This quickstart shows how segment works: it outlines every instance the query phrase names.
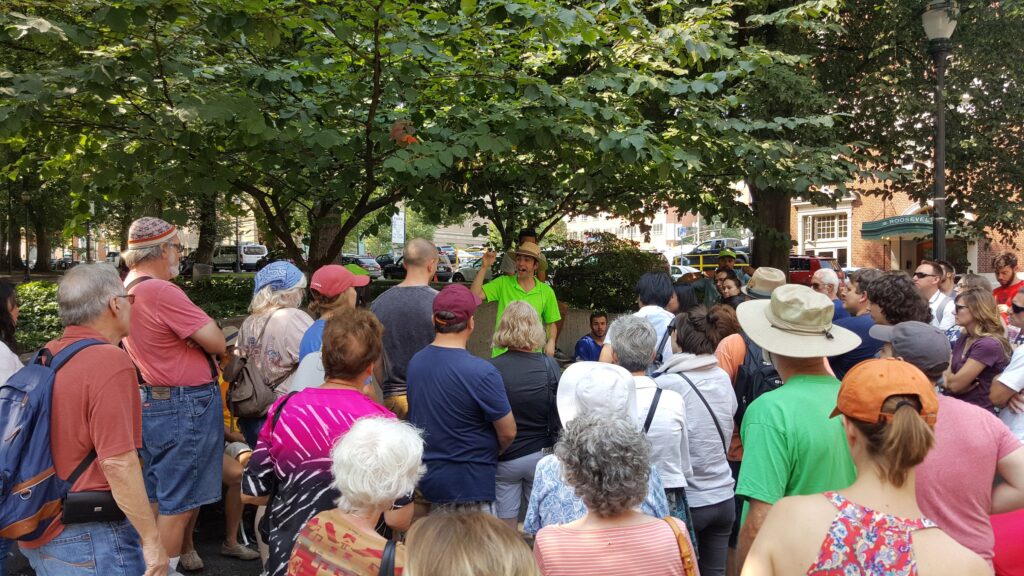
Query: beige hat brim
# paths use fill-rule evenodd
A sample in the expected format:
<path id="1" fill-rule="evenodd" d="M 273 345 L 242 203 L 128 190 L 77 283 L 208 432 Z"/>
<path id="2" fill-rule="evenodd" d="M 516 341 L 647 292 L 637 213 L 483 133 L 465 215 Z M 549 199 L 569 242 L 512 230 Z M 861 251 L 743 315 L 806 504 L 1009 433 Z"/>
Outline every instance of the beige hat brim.
<path id="1" fill-rule="evenodd" d="M 801 334 L 786 331 L 773 327 L 765 313 L 771 304 L 770 298 L 763 300 L 751 300 L 741 303 L 736 310 L 738 320 L 744 333 L 756 344 L 769 352 L 793 358 L 809 358 L 835 356 L 849 352 L 861 344 L 861 338 L 851 331 L 833 324 L 830 330 L 832 340 L 823 335 Z"/>

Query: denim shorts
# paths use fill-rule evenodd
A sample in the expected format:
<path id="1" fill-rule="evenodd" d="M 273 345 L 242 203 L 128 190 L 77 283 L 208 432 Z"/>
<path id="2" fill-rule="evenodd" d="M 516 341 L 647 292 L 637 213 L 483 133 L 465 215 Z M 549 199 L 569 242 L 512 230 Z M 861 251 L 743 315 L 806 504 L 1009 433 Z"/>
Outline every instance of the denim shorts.
<path id="1" fill-rule="evenodd" d="M 37 576 L 139 576 L 145 572 L 146 568 L 139 535 L 127 520 L 116 522 L 97 522 L 64 526 L 63 532 L 46 544 L 36 549 L 23 548 L 21 552 L 29 561 Z"/>
<path id="2" fill-rule="evenodd" d="M 220 500 L 224 445 L 222 403 L 218 387 L 215 383 L 188 387 L 159 387 L 143 386 L 142 420 L 144 476 L 147 493 L 151 502 L 157 502 L 160 515 L 179 514 Z"/>

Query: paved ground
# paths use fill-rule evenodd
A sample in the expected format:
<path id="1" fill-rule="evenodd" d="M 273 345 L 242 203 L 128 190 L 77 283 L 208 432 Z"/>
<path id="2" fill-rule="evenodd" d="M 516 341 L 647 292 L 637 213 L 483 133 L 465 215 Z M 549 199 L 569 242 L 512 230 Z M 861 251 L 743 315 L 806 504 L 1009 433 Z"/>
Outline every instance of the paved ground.
<path id="1" fill-rule="evenodd" d="M 221 556 L 219 552 L 223 536 L 223 520 L 222 509 L 216 505 L 204 507 L 201 513 L 198 527 L 194 539 L 199 553 L 205 564 L 204 570 L 196 572 L 182 572 L 186 574 L 193 574 L 203 576 L 257 576 L 261 573 L 259 560 L 246 562 Z M 35 576 L 35 572 L 30 568 L 26 560 L 19 554 L 15 552 L 15 556 L 9 560 L 7 568 L 7 576 Z M 250 514 L 247 520 L 251 523 L 252 519 Z"/>

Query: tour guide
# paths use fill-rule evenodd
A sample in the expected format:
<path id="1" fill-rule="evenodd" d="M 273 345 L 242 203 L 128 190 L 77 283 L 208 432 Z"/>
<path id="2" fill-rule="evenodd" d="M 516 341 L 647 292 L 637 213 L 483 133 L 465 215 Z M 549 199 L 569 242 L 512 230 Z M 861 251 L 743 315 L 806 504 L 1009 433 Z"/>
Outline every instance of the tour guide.
<path id="1" fill-rule="evenodd" d="M 484 273 L 476 274 L 470 290 L 483 301 L 498 301 L 496 328 L 502 316 L 506 305 L 512 301 L 521 300 L 528 302 L 538 313 L 546 328 L 548 337 L 544 349 L 548 356 L 554 356 L 557 336 L 557 328 L 555 323 L 561 319 L 554 292 L 551 287 L 536 278 L 536 273 L 542 262 L 546 263 L 538 245 L 532 242 L 524 242 L 514 253 L 516 265 L 516 275 L 503 275 L 483 285 Z M 489 250 L 483 255 L 481 270 L 486 270 L 492 266 L 496 259 L 496 253 Z M 506 348 L 494 347 L 491 353 L 495 357 L 504 353 Z"/>

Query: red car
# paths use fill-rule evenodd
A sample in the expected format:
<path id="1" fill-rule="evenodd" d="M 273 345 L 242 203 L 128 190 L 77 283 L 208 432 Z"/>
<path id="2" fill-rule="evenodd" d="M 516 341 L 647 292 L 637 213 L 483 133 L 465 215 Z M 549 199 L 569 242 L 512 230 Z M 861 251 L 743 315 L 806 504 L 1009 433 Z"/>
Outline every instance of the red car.
<path id="1" fill-rule="evenodd" d="M 821 268 L 830 268 L 834 270 L 840 279 L 840 286 L 845 285 L 845 274 L 839 265 L 835 258 L 811 256 L 801 256 L 791 255 L 789 259 L 789 282 L 795 284 L 802 284 L 810 287 L 812 275 Z"/>

